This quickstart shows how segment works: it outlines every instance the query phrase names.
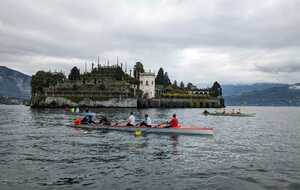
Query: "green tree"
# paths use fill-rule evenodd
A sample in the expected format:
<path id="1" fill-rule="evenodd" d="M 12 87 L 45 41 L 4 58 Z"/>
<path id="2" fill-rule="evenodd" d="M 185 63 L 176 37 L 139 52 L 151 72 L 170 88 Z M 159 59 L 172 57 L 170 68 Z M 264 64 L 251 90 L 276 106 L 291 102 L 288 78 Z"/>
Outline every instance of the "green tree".
<path id="1" fill-rule="evenodd" d="M 178 87 L 177 82 L 175 79 L 173 84 L 175 88 L 176 87 L 177 88 Z"/>
<path id="2" fill-rule="evenodd" d="M 185 82 L 181 81 L 180 86 L 181 89 L 184 89 L 185 87 L 184 83 Z"/>
<path id="3" fill-rule="evenodd" d="M 134 67 L 134 78 L 139 79 L 140 73 L 144 73 L 144 71 L 143 64 L 140 62 L 136 62 L 135 66 Z"/>
<path id="4" fill-rule="evenodd" d="M 50 85 L 56 85 L 58 83 L 63 83 L 61 82 L 65 81 L 66 77 L 63 73 L 59 72 L 60 73 L 51 73 L 51 80 Z"/>
<path id="5" fill-rule="evenodd" d="M 168 74 L 166 71 L 164 75 L 164 80 L 163 84 L 166 85 L 166 86 L 171 84 L 171 82 L 168 76 Z"/>
<path id="6" fill-rule="evenodd" d="M 123 79 L 125 76 L 125 74 L 120 66 L 119 66 L 115 69 L 115 73 L 114 73 L 116 81 L 117 80 L 123 80 Z"/>
<path id="7" fill-rule="evenodd" d="M 218 96 L 222 96 L 222 88 L 220 84 L 219 84 L 216 80 L 213 85 L 210 89 L 210 94 L 213 96 L 217 97 Z"/>
<path id="8" fill-rule="evenodd" d="M 158 85 L 164 85 L 164 72 L 163 68 L 160 68 L 157 75 L 155 79 L 155 83 Z"/>
<path id="9" fill-rule="evenodd" d="M 55 84 L 63 82 L 66 78 L 64 74 L 62 73 L 55 73 L 40 71 L 39 71 L 34 75 L 32 77 L 31 84 L 32 90 L 32 94 L 39 93 L 43 93 L 43 88 L 48 88 L 46 87 L 57 85 Z"/>
<path id="10" fill-rule="evenodd" d="M 192 85 L 194 84 L 190 82 L 186 85 L 187 89 L 192 90 L 196 89 L 198 88 L 194 85 Z"/>
<path id="11" fill-rule="evenodd" d="M 76 66 L 72 68 L 70 74 L 69 73 L 68 79 L 73 81 L 80 80 L 80 71 L 79 70 Z"/>

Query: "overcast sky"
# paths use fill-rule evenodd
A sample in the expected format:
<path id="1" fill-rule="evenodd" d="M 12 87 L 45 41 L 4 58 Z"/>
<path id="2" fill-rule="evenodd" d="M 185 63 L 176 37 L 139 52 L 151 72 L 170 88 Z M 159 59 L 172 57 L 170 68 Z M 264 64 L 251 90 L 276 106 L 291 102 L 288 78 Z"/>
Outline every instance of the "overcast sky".
<path id="1" fill-rule="evenodd" d="M 159 67 L 163 67 L 169 74 L 171 80 L 188 81 L 198 84 L 211 83 L 216 80 L 222 84 L 237 83 L 271 82 L 292 83 L 300 82 L 300 1 L 294 0 L 216 0 L 212 1 L 178 0 L 156 0 L 123 0 L 117 1 L 83 0 L 53 0 L 49 1 L 31 0 L 0 0 L 0 64 L 23 72 L 31 75 L 40 70 L 62 70 L 67 73 L 75 65 L 83 70 L 85 62 L 90 63 L 100 57 L 100 63 L 104 63 L 104 59 L 109 59 L 111 63 L 115 63 L 118 55 L 120 62 L 125 62 L 132 67 L 136 61 L 141 61 L 147 70 L 151 69 L 157 72 Z"/>

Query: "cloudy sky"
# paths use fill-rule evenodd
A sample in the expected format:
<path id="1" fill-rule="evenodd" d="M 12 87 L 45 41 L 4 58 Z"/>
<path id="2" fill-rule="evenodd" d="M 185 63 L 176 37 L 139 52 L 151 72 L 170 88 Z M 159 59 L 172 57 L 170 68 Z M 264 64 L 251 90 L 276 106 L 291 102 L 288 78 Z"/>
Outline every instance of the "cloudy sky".
<path id="1" fill-rule="evenodd" d="M 0 64 L 32 75 L 38 70 L 62 70 L 67 73 L 74 64 L 83 70 L 85 62 L 90 63 L 99 57 L 102 65 L 107 58 L 111 63 L 115 63 L 118 55 L 119 60 L 133 66 L 136 61 L 141 61 L 145 68 L 157 71 L 159 67 L 163 67 L 168 72 L 171 79 L 190 81 L 197 84 L 210 83 L 216 80 L 223 84 L 265 82 L 295 83 L 300 81 L 300 1 L 294 0 L 216 0 L 212 1 L 178 0 L 143 0 L 123 0 L 117 1 L 83 0 L 53 0 L 49 1 L 31 0 L 0 0 Z"/>

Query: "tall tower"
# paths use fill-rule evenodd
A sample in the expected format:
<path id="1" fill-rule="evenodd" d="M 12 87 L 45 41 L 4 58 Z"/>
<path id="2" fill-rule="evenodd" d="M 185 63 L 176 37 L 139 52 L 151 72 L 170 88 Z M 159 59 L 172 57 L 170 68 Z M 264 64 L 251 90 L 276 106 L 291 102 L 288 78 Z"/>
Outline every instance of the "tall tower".
<path id="1" fill-rule="evenodd" d="M 146 72 L 144 73 L 140 73 L 140 78 L 139 76 L 140 83 L 139 87 L 141 88 L 139 89 L 143 91 L 143 96 L 147 98 L 154 98 L 155 96 L 155 74 L 150 72 Z"/>

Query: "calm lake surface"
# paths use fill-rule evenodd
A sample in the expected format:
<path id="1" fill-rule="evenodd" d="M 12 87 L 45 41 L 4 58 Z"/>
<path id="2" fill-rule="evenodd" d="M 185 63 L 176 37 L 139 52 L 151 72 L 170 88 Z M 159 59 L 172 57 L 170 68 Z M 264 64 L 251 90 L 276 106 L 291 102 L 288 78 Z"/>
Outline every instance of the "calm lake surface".
<path id="1" fill-rule="evenodd" d="M 167 120 L 171 114 L 176 113 L 181 123 L 190 125 L 210 127 L 216 128 L 214 137 L 183 136 L 163 136 L 153 134 L 141 137 L 134 137 L 132 133 L 115 132 L 87 131 L 67 127 L 76 116 L 63 110 L 34 110 L 24 106 L 10 106 L 0 105 L 0 189 L 143 189 L 244 189 L 300 189 L 300 107 L 243 107 L 242 112 L 257 113 L 255 117 L 240 117 L 202 116 L 203 109 L 149 109 L 145 110 L 115 109 L 97 109 L 92 111 L 106 115 L 115 119 L 127 119 L 129 111 L 134 111 L 139 119 L 147 112 L 155 123 Z"/>

